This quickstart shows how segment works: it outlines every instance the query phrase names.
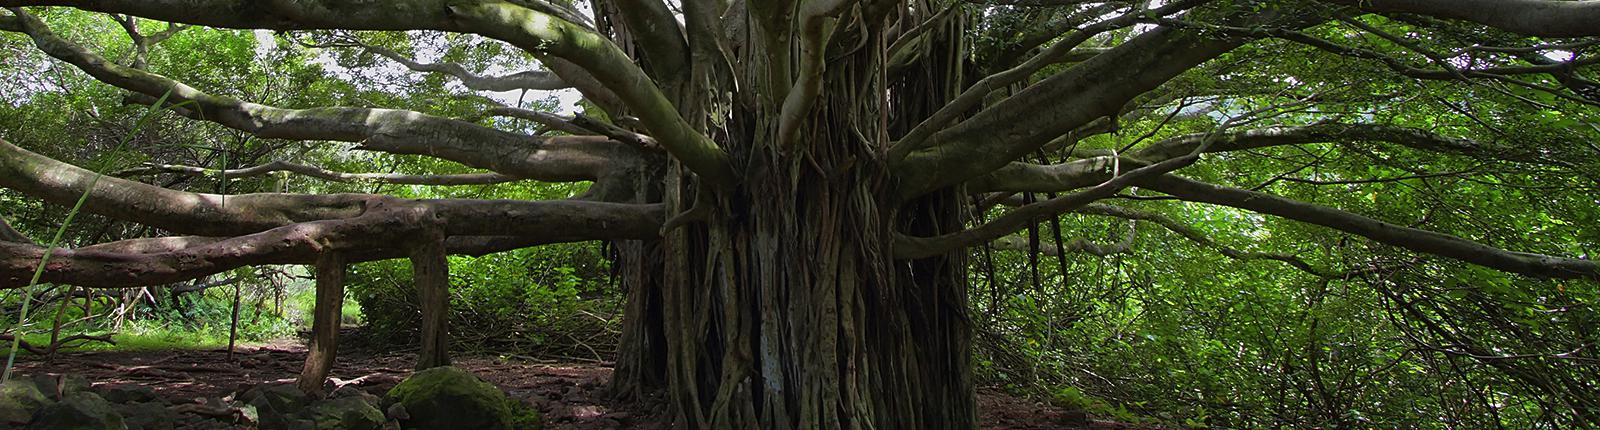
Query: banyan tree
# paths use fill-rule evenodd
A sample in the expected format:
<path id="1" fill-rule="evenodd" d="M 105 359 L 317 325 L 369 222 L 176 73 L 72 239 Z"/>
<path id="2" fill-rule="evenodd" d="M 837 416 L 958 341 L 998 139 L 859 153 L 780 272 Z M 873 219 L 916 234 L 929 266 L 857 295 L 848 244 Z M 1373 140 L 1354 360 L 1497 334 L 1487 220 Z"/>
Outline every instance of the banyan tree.
<path id="1" fill-rule="evenodd" d="M 1567 153 L 1598 133 L 1551 123 L 1540 139 L 1477 133 L 1497 120 L 1464 110 L 1438 120 L 1466 125 L 1423 127 L 1388 114 L 1421 101 L 1413 94 L 1434 83 L 1477 84 L 1528 99 L 1520 108 L 1586 117 L 1600 100 L 1592 77 L 1600 2 L 1539 0 L 1493 1 L 1379 0 L 1281 1 L 867 0 L 0 0 L 0 31 L 124 94 L 126 103 L 268 139 L 446 160 L 478 171 L 447 175 L 345 172 L 283 160 L 226 173 L 241 176 L 271 171 L 317 178 L 434 186 L 522 181 L 588 182 L 587 192 L 564 200 L 405 199 L 381 194 L 206 194 L 107 176 L 26 150 L 43 142 L 0 140 L 0 188 L 68 207 L 150 227 L 149 237 L 55 250 L 9 233 L 0 244 L 0 287 L 25 287 L 43 260 L 42 281 L 96 288 L 123 288 L 181 282 L 249 265 L 311 264 L 317 277 L 318 319 L 301 387 L 318 391 L 331 361 L 346 265 L 367 260 L 410 259 L 423 311 L 419 368 L 448 364 L 448 255 L 478 255 L 559 242 L 606 241 L 613 245 L 628 303 L 613 389 L 622 399 L 662 390 L 682 428 L 972 428 L 976 426 L 967 248 L 987 244 L 1069 211 L 1144 220 L 1136 204 L 1156 198 L 1225 207 L 1321 226 L 1345 238 L 1448 261 L 1539 278 L 1600 279 L 1600 268 L 1586 258 L 1505 248 L 1423 220 L 1392 220 L 1277 193 L 1273 184 L 1229 184 L 1226 173 L 1252 158 L 1303 147 L 1396 151 L 1592 172 L 1593 165 Z M 311 49 L 369 53 L 393 68 L 450 79 L 476 91 L 575 89 L 587 111 L 571 115 L 496 105 L 473 118 L 435 115 L 427 105 L 337 106 L 271 105 L 169 78 L 144 59 L 182 26 L 266 30 Z M 501 45 L 505 56 L 532 56 L 538 66 L 510 74 L 492 74 L 371 40 L 382 35 L 469 34 L 452 40 Z M 107 56 L 53 29 L 49 14 L 67 7 L 126 23 L 134 54 Z M 1258 92 L 1229 79 L 1278 52 L 1296 52 L 1315 69 L 1360 64 L 1364 73 L 1388 74 L 1388 86 L 1343 83 L 1337 70 L 1257 81 Z M 1264 260 L 1331 277 L 1341 275 L 1290 254 L 1221 248 L 1231 258 Z M 1121 245 L 1061 240 L 1058 251 L 1099 252 Z M 1209 127 L 1177 134 L 1149 124 L 1203 121 Z M 537 129 L 504 127 L 495 117 L 517 117 L 540 124 Z M 147 168 L 178 175 L 200 167 L 154 164 Z M 1079 144 L 1108 134 L 1121 137 L 1114 147 Z M 1190 229 L 1179 233 L 1206 242 L 1206 233 Z"/>

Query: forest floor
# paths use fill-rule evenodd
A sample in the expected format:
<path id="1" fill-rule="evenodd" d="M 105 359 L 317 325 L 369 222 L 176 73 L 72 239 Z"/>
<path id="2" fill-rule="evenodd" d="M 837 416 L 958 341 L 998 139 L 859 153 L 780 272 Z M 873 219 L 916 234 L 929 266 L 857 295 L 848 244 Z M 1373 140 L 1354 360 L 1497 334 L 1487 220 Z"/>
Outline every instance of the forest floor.
<path id="1" fill-rule="evenodd" d="M 24 374 L 81 375 L 93 384 L 131 384 L 148 386 L 175 404 L 223 398 L 258 384 L 291 383 L 302 367 L 305 349 L 299 340 L 292 339 L 259 345 L 240 346 L 230 362 L 227 350 L 177 350 L 64 352 L 47 363 L 36 357 L 19 357 L 18 372 Z M 520 358 L 506 359 L 490 356 L 457 357 L 454 364 L 477 374 L 507 391 L 509 395 L 541 410 L 548 429 L 668 429 L 665 403 L 658 398 L 624 406 L 614 405 L 604 393 L 612 369 L 595 363 L 562 363 Z M 1120 423 L 1092 419 L 1042 403 L 1011 396 L 994 389 L 980 388 L 977 396 L 981 428 L 997 430 L 1026 429 L 1116 429 L 1131 428 Z M 331 378 L 337 386 L 352 385 L 380 396 L 409 374 L 415 353 L 408 351 L 375 351 L 362 348 L 341 348 Z M 190 420 L 205 419 L 194 415 Z"/>

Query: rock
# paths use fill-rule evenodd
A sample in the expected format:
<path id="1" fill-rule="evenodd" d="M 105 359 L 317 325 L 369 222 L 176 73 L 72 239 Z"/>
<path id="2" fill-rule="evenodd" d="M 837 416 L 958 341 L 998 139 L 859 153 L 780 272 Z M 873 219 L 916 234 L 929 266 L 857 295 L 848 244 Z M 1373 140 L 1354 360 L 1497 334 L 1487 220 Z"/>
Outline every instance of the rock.
<path id="1" fill-rule="evenodd" d="M 403 404 L 395 403 L 386 408 L 386 417 L 387 417 L 393 420 L 409 420 L 410 416 Z"/>
<path id="2" fill-rule="evenodd" d="M 378 430 L 382 427 L 386 420 L 383 413 L 363 398 L 358 396 L 351 396 L 318 402 L 308 407 L 303 411 L 302 416 L 311 421 L 317 430 Z"/>
<path id="3" fill-rule="evenodd" d="M 401 404 L 410 418 L 402 422 L 404 428 L 422 430 L 479 429 L 485 430 L 541 429 L 538 412 L 507 398 L 499 388 L 462 369 L 446 366 L 417 372 L 390 390 L 383 399 L 386 405 Z"/>
<path id="4" fill-rule="evenodd" d="M 90 385 L 86 379 L 77 375 L 56 375 L 40 374 L 17 378 L 23 380 L 31 382 L 36 385 L 40 393 L 51 400 L 59 400 L 72 393 L 90 390 Z"/>
<path id="5" fill-rule="evenodd" d="M 361 398 L 368 403 L 374 405 L 378 405 L 382 403 L 381 397 L 374 395 L 352 385 L 348 385 L 335 389 L 328 397 L 334 399 L 353 397 Z"/>
<path id="6" fill-rule="evenodd" d="M 129 430 L 164 430 L 174 428 L 179 415 L 169 409 L 161 402 L 150 401 L 124 404 L 113 404 L 113 409 L 121 415 Z M 107 401 L 111 401 L 108 397 Z"/>
<path id="7" fill-rule="evenodd" d="M 0 386 L 0 425 L 19 426 L 26 424 L 32 419 L 33 415 L 51 403 L 33 382 L 14 379 Z"/>
<path id="8" fill-rule="evenodd" d="M 90 392 L 77 392 L 66 395 L 61 401 L 41 409 L 27 428 L 37 430 L 128 430 L 123 417 L 114 410 L 112 404 Z"/>
<path id="9" fill-rule="evenodd" d="M 112 385 L 99 388 L 99 394 L 106 400 L 113 403 L 137 403 L 158 402 L 165 403 L 165 399 L 161 398 L 154 390 L 147 386 L 139 385 Z"/>
<path id="10" fill-rule="evenodd" d="M 239 401 L 254 407 L 256 411 L 259 428 L 263 430 L 293 430 L 314 428 L 314 422 L 295 416 L 313 400 L 294 385 L 284 384 L 276 385 L 261 385 L 247 391 L 239 396 Z"/>

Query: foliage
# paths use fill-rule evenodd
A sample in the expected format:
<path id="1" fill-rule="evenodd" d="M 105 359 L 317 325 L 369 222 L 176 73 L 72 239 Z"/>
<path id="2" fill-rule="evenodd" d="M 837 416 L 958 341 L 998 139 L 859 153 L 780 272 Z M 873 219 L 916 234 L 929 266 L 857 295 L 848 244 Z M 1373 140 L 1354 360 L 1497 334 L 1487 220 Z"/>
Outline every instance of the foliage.
<path id="1" fill-rule="evenodd" d="M 526 249 L 474 258 L 451 256 L 451 314 L 452 339 L 456 348 L 479 349 L 512 354 L 537 354 L 606 361 L 615 345 L 619 300 L 609 282 L 609 267 L 596 244 L 580 244 Z M 410 266 L 399 260 L 357 264 L 352 269 L 347 293 L 359 304 L 367 325 L 367 333 L 382 342 L 404 344 L 416 341 L 420 311 L 411 281 Z"/>

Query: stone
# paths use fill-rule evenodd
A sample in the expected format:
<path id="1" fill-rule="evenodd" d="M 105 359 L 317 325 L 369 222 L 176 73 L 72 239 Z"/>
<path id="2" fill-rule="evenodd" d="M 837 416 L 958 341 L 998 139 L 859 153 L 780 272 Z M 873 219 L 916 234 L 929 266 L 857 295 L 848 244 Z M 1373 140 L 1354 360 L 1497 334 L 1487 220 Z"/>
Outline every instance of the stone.
<path id="1" fill-rule="evenodd" d="M 357 397 L 362 399 L 368 403 L 374 405 L 378 405 L 382 403 L 382 398 L 352 385 L 347 385 L 337 388 L 330 393 L 329 398 L 336 399 L 350 397 Z"/>
<path id="2" fill-rule="evenodd" d="M 541 429 L 541 423 L 538 412 L 506 397 L 500 389 L 469 372 L 455 367 L 445 366 L 420 371 L 398 384 L 385 395 L 385 405 L 402 405 L 409 418 L 402 421 L 402 428 L 420 430 L 446 430 L 461 429 L 510 430 Z"/>
<path id="3" fill-rule="evenodd" d="M 313 423 L 316 430 L 379 430 L 386 421 L 384 414 L 362 397 L 356 396 L 349 396 L 315 403 L 305 409 L 301 415 Z"/>
<path id="4" fill-rule="evenodd" d="M 166 403 L 165 399 L 161 398 L 153 389 L 147 386 L 137 385 L 120 384 L 100 387 L 98 389 L 99 394 L 106 400 L 113 403 L 140 403 L 157 402 Z"/>
<path id="5" fill-rule="evenodd" d="M 175 428 L 178 417 L 177 413 L 167 408 L 163 403 L 154 401 L 113 404 L 113 409 L 121 415 L 129 430 L 163 430 Z"/>
<path id="6" fill-rule="evenodd" d="M 312 399 L 294 385 L 286 384 L 259 385 L 240 395 L 239 401 L 255 408 L 259 428 L 263 430 L 289 430 L 314 429 L 314 423 L 299 417 L 298 413 L 311 403 Z"/>
<path id="7" fill-rule="evenodd" d="M 38 374 L 17 378 L 33 383 L 44 396 L 52 400 L 59 400 L 72 393 L 89 390 L 90 385 L 86 379 L 77 375 L 60 375 Z"/>
<path id="8" fill-rule="evenodd" d="M 68 394 L 60 401 L 45 407 L 38 412 L 27 428 L 31 430 L 125 430 L 129 429 L 121 415 L 115 411 L 112 404 L 95 394 L 86 391 Z"/>
<path id="9" fill-rule="evenodd" d="M 20 426 L 29 422 L 36 413 L 51 403 L 51 402 L 32 381 L 14 379 L 0 386 L 0 424 L 15 426 Z"/>

